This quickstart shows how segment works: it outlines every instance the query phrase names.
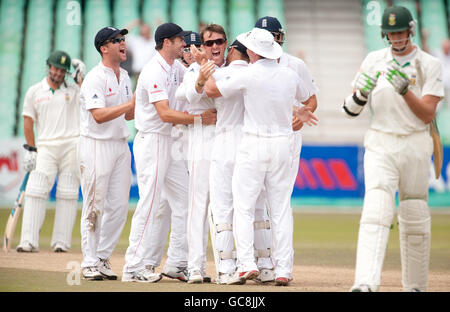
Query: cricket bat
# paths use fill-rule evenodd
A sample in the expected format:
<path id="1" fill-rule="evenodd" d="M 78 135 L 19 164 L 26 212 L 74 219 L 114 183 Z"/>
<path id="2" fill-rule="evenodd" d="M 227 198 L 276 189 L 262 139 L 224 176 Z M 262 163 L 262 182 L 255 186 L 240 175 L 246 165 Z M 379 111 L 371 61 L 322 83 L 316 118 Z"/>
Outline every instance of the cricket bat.
<path id="1" fill-rule="evenodd" d="M 8 252 L 10 248 L 13 241 L 15 229 L 22 209 L 22 205 L 24 198 L 25 194 L 25 190 L 30 173 L 31 172 L 27 172 L 24 178 L 17 197 L 8 219 L 6 226 L 4 235 L 3 240 L 3 248 L 5 252 Z"/>
<path id="2" fill-rule="evenodd" d="M 213 216 L 211 208 L 211 205 L 208 205 L 208 218 L 210 233 L 211 241 L 211 245 L 213 250 L 214 260 L 216 272 L 216 279 L 218 278 L 219 274 L 219 268 L 220 256 L 218 250 L 217 250 L 215 245 L 216 235 L 216 227 Z"/>
<path id="3" fill-rule="evenodd" d="M 436 116 L 430 124 L 430 135 L 433 141 L 433 151 L 435 178 L 438 179 L 440 175 L 443 163 L 443 148 L 438 128 L 437 125 Z M 418 83 L 421 88 L 423 87 L 423 75 L 420 60 L 416 59 L 415 65 L 417 72 L 417 79 Z"/>

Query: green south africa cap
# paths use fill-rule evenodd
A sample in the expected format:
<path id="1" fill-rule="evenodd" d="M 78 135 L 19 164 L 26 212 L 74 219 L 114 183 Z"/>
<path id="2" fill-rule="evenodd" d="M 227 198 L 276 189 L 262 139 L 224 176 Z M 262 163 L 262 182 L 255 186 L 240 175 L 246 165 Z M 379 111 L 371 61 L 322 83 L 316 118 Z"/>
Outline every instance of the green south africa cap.
<path id="1" fill-rule="evenodd" d="M 69 72 L 71 64 L 71 60 L 70 56 L 66 53 L 62 51 L 55 51 L 50 54 L 50 55 L 47 60 L 47 64 L 59 68 L 64 69 L 68 72 Z"/>
<path id="2" fill-rule="evenodd" d="M 382 26 L 381 24 L 382 32 L 385 34 L 393 32 L 397 32 L 406 30 L 410 28 L 410 22 L 414 20 L 410 12 L 407 8 L 400 6 L 391 6 L 393 7 L 386 8 L 383 14 L 382 19 Z"/>

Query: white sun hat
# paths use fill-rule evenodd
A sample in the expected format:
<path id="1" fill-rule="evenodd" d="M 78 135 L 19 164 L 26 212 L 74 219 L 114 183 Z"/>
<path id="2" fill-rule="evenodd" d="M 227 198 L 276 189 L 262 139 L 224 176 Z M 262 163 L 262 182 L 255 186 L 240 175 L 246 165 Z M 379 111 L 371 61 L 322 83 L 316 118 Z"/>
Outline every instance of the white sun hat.
<path id="1" fill-rule="evenodd" d="M 263 57 L 270 59 L 276 59 L 280 58 L 283 52 L 282 48 L 278 43 L 274 41 L 273 35 L 268 31 L 263 29 L 258 28 L 254 28 L 250 31 L 237 36 L 237 40 L 243 44 L 246 48 Z"/>

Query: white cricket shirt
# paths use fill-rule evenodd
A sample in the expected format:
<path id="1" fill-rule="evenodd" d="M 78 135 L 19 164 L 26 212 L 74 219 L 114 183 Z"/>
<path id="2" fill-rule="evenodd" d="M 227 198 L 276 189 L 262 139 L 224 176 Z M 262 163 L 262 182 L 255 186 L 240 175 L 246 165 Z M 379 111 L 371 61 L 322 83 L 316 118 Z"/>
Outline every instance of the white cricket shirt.
<path id="1" fill-rule="evenodd" d="M 237 126 L 242 128 L 244 116 L 244 100 L 243 95 L 240 91 L 228 97 L 221 97 L 215 98 L 215 107 L 217 111 L 217 119 L 215 131 L 217 133 L 229 130 L 233 130 Z M 238 75 L 240 71 L 248 67 L 248 63 L 241 60 L 232 61 L 227 67 L 217 69 L 213 75 L 213 77 L 217 82 L 229 76 Z"/>
<path id="2" fill-rule="evenodd" d="M 25 96 L 23 107 L 22 115 L 27 116 L 32 118 L 35 124 L 37 137 L 36 144 L 44 144 L 54 140 L 78 137 L 80 133 L 79 126 L 80 107 L 79 100 L 79 96 L 80 88 L 74 83 L 65 81 L 58 89 L 53 92 L 48 83 L 46 77 L 40 82 L 30 87 Z"/>
<path id="3" fill-rule="evenodd" d="M 244 123 L 243 132 L 270 137 L 275 136 L 288 135 L 292 133 L 292 122 L 293 108 L 296 100 L 303 102 L 309 98 L 309 94 L 305 87 L 301 79 L 292 69 L 279 65 L 277 60 L 261 59 L 246 68 L 239 71 L 240 75 L 228 75 L 216 83 L 219 90 L 224 97 L 229 97 L 238 92 L 243 92 L 245 109 L 244 116 Z"/>
<path id="4" fill-rule="evenodd" d="M 284 52 L 279 60 L 279 64 L 290 68 L 296 72 L 298 76 L 302 79 L 305 87 L 309 94 L 308 98 L 318 93 L 319 89 L 315 83 L 309 70 L 306 65 L 304 61 L 285 52 Z"/>
<path id="5" fill-rule="evenodd" d="M 391 84 L 386 78 L 387 68 L 394 58 L 391 52 L 391 48 L 387 47 L 370 53 L 365 58 L 358 73 L 352 83 L 353 88 L 354 87 L 359 74 L 365 72 L 371 75 L 375 75 L 378 70 L 381 73 L 376 86 L 369 96 L 368 105 L 370 109 L 372 116 L 370 124 L 370 128 L 379 131 L 401 135 L 406 135 L 416 132 L 427 130 L 428 126 L 412 112 L 408 105 L 401 95 L 396 92 Z M 413 92 L 419 99 L 426 95 L 433 95 L 439 97 L 444 97 L 444 90 L 442 80 L 441 65 L 438 59 L 422 51 L 418 47 L 408 56 L 396 59 L 400 64 L 404 73 L 410 78 L 410 85 L 409 90 Z M 420 86 L 420 79 L 416 66 L 416 60 L 419 60 L 422 72 L 423 82 Z"/>
<path id="6" fill-rule="evenodd" d="M 170 109 L 174 109 L 176 102 L 175 93 L 183 78 L 184 73 L 186 69 L 180 62 L 176 61 L 171 66 L 166 62 L 158 51 L 155 56 L 145 65 L 139 77 L 136 89 L 135 122 L 135 127 L 142 132 L 152 132 L 167 135 L 171 135 L 172 124 L 163 122 L 158 114 L 156 109 L 153 103 L 164 100 L 168 100 Z"/>
<path id="7" fill-rule="evenodd" d="M 90 110 L 96 108 L 101 108 L 115 106 L 131 101 L 133 94 L 130 79 L 126 70 L 120 67 L 120 81 L 118 81 L 113 69 L 107 67 L 100 61 L 98 65 L 93 68 L 86 76 L 82 83 L 80 99 L 81 108 L 80 121 L 80 131 L 82 136 L 103 140 L 122 139 L 129 137 L 129 131 L 126 123 L 124 114 L 115 119 L 100 124 L 95 121 Z"/>

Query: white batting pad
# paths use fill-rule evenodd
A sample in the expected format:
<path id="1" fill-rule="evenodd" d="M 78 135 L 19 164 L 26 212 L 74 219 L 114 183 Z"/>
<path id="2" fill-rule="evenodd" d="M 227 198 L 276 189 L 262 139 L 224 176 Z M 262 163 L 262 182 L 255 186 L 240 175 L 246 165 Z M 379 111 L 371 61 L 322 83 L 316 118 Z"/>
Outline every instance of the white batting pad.
<path id="1" fill-rule="evenodd" d="M 398 219 L 399 223 L 400 241 L 402 272 L 402 276 L 403 290 L 408 291 L 415 290 L 426 291 L 427 287 L 430 254 L 431 226 L 431 220 L 428 206 L 426 201 L 422 200 L 405 200 L 400 202 Z"/>

